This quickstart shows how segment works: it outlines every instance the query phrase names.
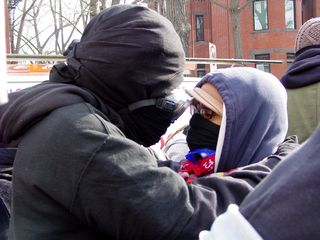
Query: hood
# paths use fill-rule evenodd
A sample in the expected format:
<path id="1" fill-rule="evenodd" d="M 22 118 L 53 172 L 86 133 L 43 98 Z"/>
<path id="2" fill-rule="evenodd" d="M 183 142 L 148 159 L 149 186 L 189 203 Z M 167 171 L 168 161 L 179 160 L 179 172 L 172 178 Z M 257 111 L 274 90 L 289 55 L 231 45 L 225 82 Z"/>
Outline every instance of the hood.
<path id="1" fill-rule="evenodd" d="M 316 83 L 320 81 L 320 45 L 314 46 L 306 47 L 297 52 L 295 59 L 293 63 L 289 68 L 285 74 L 281 79 L 281 83 L 288 89 L 292 89 L 301 87 L 309 85 Z"/>
<path id="2" fill-rule="evenodd" d="M 50 75 L 50 81 L 58 82 L 71 83 L 90 90 L 116 111 L 126 107 L 130 104 L 140 100 L 154 98 L 165 97 L 183 81 L 183 75 L 185 59 L 184 51 L 179 37 L 170 21 L 156 12 L 146 7 L 134 5 L 116 5 L 106 9 L 93 18 L 86 27 L 79 43 L 73 43 L 71 49 L 68 50 L 67 63 L 54 66 Z"/>
<path id="3" fill-rule="evenodd" d="M 257 162 L 276 151 L 278 145 L 285 139 L 288 126 L 287 115 L 287 98 L 285 89 L 276 77 L 271 74 L 264 72 L 254 68 L 244 67 L 237 67 L 218 70 L 205 76 L 196 86 L 200 87 L 205 83 L 210 83 L 217 89 L 223 100 L 224 104 L 224 130 L 219 132 L 225 136 L 218 136 L 223 140 L 217 148 L 221 148 L 220 158 L 218 160 L 218 167 L 217 171 L 228 171 L 235 168 Z"/>

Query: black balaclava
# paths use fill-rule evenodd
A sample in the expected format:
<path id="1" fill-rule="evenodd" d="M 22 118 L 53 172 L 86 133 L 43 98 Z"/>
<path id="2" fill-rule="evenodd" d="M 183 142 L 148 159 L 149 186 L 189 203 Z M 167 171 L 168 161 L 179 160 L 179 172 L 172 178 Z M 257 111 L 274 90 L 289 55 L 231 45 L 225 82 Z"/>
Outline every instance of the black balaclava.
<path id="1" fill-rule="evenodd" d="M 211 122 L 210 121 L 205 119 L 199 114 L 194 114 L 191 118 L 189 123 L 190 127 L 187 134 L 187 143 L 189 147 L 190 151 L 201 148 L 206 148 L 210 149 L 215 150 L 216 148 L 217 143 L 219 134 L 220 126 Z"/>
<path id="2" fill-rule="evenodd" d="M 122 114 L 120 110 L 135 102 L 146 99 L 167 97 L 183 80 L 183 75 L 185 56 L 181 41 L 170 21 L 156 12 L 146 7 L 134 5 L 115 5 L 103 11 L 92 19 L 85 29 L 82 37 L 79 42 L 73 42 L 67 54 L 67 64 L 55 65 L 50 74 L 50 81 L 55 82 L 70 83 L 88 90 L 101 99 L 104 104 L 120 114 L 125 126 L 122 130 L 126 136 L 139 143 L 148 146 L 157 142 L 171 122 L 172 114 L 159 109 L 153 106 L 140 108 L 129 113 Z"/>

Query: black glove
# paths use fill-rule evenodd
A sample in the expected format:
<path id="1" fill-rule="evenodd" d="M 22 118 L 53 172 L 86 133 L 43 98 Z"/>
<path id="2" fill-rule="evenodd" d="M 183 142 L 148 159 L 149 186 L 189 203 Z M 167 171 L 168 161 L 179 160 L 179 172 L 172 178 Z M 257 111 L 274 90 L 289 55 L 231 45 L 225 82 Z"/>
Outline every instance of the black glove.
<path id="1" fill-rule="evenodd" d="M 285 137 L 287 138 L 280 144 L 279 145 L 277 151 L 272 155 L 269 156 L 267 161 L 266 165 L 272 169 L 274 168 L 276 164 L 277 164 L 290 153 L 300 145 L 298 142 L 298 138 L 296 135 L 292 135 L 292 136 Z"/>

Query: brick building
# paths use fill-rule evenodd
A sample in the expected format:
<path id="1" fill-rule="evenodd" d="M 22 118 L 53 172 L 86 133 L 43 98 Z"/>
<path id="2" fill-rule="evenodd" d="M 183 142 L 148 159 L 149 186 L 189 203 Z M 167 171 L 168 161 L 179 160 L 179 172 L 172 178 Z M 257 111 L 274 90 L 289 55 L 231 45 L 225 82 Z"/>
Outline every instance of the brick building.
<path id="1" fill-rule="evenodd" d="M 216 58 L 237 58 L 248 59 L 271 60 L 291 60 L 294 56 L 293 50 L 294 42 L 297 32 L 302 23 L 302 0 L 263 0 L 253 1 L 249 4 L 245 4 L 247 0 L 239 0 L 240 4 L 235 9 L 239 10 L 238 19 L 236 15 L 236 10 L 231 10 L 231 0 L 220 1 L 220 5 L 210 1 L 194 0 L 196 1 L 189 1 L 189 19 L 191 27 L 189 50 L 189 57 L 209 57 L 209 44 L 212 43 L 216 46 Z M 288 63 L 281 64 L 246 64 L 246 66 L 253 66 L 272 73 L 280 78 L 287 68 Z M 198 63 L 196 71 L 191 74 L 201 76 L 210 69 L 208 67 Z M 236 55 L 234 44 L 235 41 L 240 42 L 240 51 Z M 311 15 L 319 14 L 314 12 L 311 14 L 309 10 L 305 12 L 304 16 L 309 19 Z M 237 39 L 235 27 L 240 27 L 239 34 Z M 239 24 L 233 25 L 232 20 Z M 313 5 L 310 9 L 316 5 L 316 0 Z"/>

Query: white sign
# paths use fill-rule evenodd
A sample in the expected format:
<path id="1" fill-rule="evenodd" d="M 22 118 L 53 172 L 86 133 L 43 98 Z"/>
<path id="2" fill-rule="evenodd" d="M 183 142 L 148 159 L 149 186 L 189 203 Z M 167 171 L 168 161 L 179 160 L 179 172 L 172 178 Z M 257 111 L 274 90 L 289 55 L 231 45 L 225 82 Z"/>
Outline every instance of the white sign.
<path id="1" fill-rule="evenodd" d="M 216 48 L 215 44 L 214 44 L 210 42 L 209 43 L 209 58 L 212 59 L 216 58 L 217 57 L 216 52 Z M 210 65 L 210 72 L 212 72 L 217 69 L 217 65 L 212 63 Z"/>

